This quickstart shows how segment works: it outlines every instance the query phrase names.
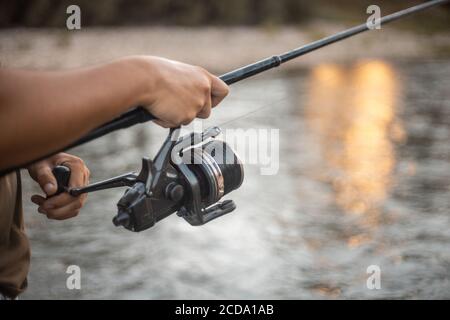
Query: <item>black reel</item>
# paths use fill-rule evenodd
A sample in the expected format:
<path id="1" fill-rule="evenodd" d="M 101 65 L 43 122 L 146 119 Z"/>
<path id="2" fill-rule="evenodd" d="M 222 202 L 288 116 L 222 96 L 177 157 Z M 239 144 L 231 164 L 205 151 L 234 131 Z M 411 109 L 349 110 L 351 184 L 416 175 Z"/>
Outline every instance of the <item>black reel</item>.
<path id="1" fill-rule="evenodd" d="M 183 137 L 179 138 L 179 129 L 172 129 L 154 159 L 143 158 L 141 170 L 139 174 L 132 172 L 106 180 L 81 188 L 67 189 L 68 176 L 70 172 L 67 167 L 61 166 L 55 167 L 54 174 L 58 181 L 58 189 L 67 191 L 74 196 L 89 192 L 124 186 L 129 187 L 117 204 L 118 212 L 113 219 L 114 225 L 124 227 L 129 230 L 137 232 L 150 228 L 157 222 L 176 212 L 178 216 L 182 217 L 193 226 L 202 225 L 233 210 L 237 207 L 232 200 L 220 201 L 224 196 L 241 186 L 244 176 L 243 166 L 237 155 L 226 142 L 214 139 L 221 133 L 219 127 L 212 127 L 201 133 L 192 133 Z"/>

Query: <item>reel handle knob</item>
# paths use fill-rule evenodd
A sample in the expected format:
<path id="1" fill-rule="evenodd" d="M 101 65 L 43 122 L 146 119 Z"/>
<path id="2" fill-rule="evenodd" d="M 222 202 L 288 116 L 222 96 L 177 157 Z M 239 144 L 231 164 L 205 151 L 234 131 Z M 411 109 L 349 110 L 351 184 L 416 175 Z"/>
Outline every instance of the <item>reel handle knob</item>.
<path id="1" fill-rule="evenodd" d="M 53 168 L 52 172 L 57 182 L 57 190 L 55 194 L 53 195 L 57 195 L 68 191 L 68 187 L 71 173 L 71 169 L 66 166 L 62 165 L 58 165 Z"/>

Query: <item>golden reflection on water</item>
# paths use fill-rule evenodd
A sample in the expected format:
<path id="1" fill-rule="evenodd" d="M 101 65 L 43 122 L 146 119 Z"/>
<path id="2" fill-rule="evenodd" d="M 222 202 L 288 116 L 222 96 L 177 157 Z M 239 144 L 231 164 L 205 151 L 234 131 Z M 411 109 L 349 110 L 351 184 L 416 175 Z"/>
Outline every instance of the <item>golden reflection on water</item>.
<path id="1" fill-rule="evenodd" d="M 405 135 L 401 124 L 396 118 L 397 99 L 399 90 L 399 84 L 392 66 L 382 61 L 374 60 L 356 64 L 350 67 L 330 64 L 319 65 L 312 70 L 309 84 L 308 99 L 306 106 L 305 115 L 316 143 L 319 145 L 326 170 L 322 171 L 322 178 L 333 187 L 335 203 L 346 213 L 360 215 L 365 226 L 374 227 L 378 224 L 380 208 L 389 191 L 395 163 L 394 142 L 403 140 Z M 364 233 L 348 238 L 348 246 L 353 247 L 370 240 Z"/>

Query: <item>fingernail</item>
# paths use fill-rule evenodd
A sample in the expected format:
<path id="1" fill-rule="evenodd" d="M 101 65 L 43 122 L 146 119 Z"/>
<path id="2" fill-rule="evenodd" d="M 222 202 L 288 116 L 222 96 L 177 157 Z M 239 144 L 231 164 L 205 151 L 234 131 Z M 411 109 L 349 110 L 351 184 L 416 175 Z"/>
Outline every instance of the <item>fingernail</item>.
<path id="1" fill-rule="evenodd" d="M 39 207 L 38 210 L 38 212 L 43 214 L 47 214 L 47 212 L 41 207 Z"/>
<path id="2" fill-rule="evenodd" d="M 44 190 L 48 196 L 49 195 L 52 194 L 54 191 L 54 185 L 52 183 L 48 183 L 44 186 Z"/>

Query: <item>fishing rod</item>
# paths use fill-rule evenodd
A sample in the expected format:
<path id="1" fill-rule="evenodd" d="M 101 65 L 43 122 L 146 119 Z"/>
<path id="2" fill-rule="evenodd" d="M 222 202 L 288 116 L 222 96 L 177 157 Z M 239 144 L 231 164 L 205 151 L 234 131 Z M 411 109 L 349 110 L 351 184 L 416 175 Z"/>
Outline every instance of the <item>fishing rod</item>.
<path id="1" fill-rule="evenodd" d="M 366 22 L 348 29 L 305 45 L 282 54 L 273 56 L 234 70 L 218 77 L 228 85 L 238 82 L 268 70 L 279 66 L 284 63 L 334 43 L 345 39 L 366 31 L 371 30 Z M 0 177 L 13 171 L 26 167 L 34 162 L 44 159 L 54 154 L 86 143 L 110 133 L 118 130 L 128 128 L 137 124 L 143 123 L 157 119 L 142 106 L 138 106 L 101 126 L 93 130 L 84 136 L 67 146 L 52 153 L 22 165 L 13 167 L 0 171 Z M 450 0 L 433 0 L 381 17 L 379 21 L 380 25 L 389 23 L 414 13 L 416 13 L 435 6 L 450 2 Z"/>
<path id="2" fill-rule="evenodd" d="M 237 155 L 226 142 L 216 139 L 220 132 L 220 127 L 211 127 L 200 133 L 193 132 L 180 138 L 178 128 L 172 128 L 153 160 L 143 157 L 140 173 L 131 172 L 83 187 L 69 189 L 70 169 L 65 166 L 58 166 L 53 169 L 58 185 L 58 193 L 67 192 L 74 197 L 84 193 L 119 187 L 129 187 L 117 204 L 118 213 L 113 219 L 113 224 L 137 232 L 150 228 L 157 222 L 176 212 L 181 217 L 194 226 L 202 225 L 237 208 L 232 200 L 220 201 L 224 196 L 241 186 L 244 178 L 243 166 Z M 282 54 L 273 56 L 229 72 L 219 77 L 229 85 L 276 67 L 286 62 L 328 45 L 371 29 L 367 24 L 361 24 Z M 83 144 L 117 130 L 157 119 L 142 107 L 137 107 L 99 127 L 63 149 L 64 150 Z M 450 0 L 434 0 L 399 11 L 381 18 L 378 23 L 385 24 L 428 8 L 450 2 Z M 0 175 L 19 169 L 25 166 L 19 166 L 2 171 Z"/>

